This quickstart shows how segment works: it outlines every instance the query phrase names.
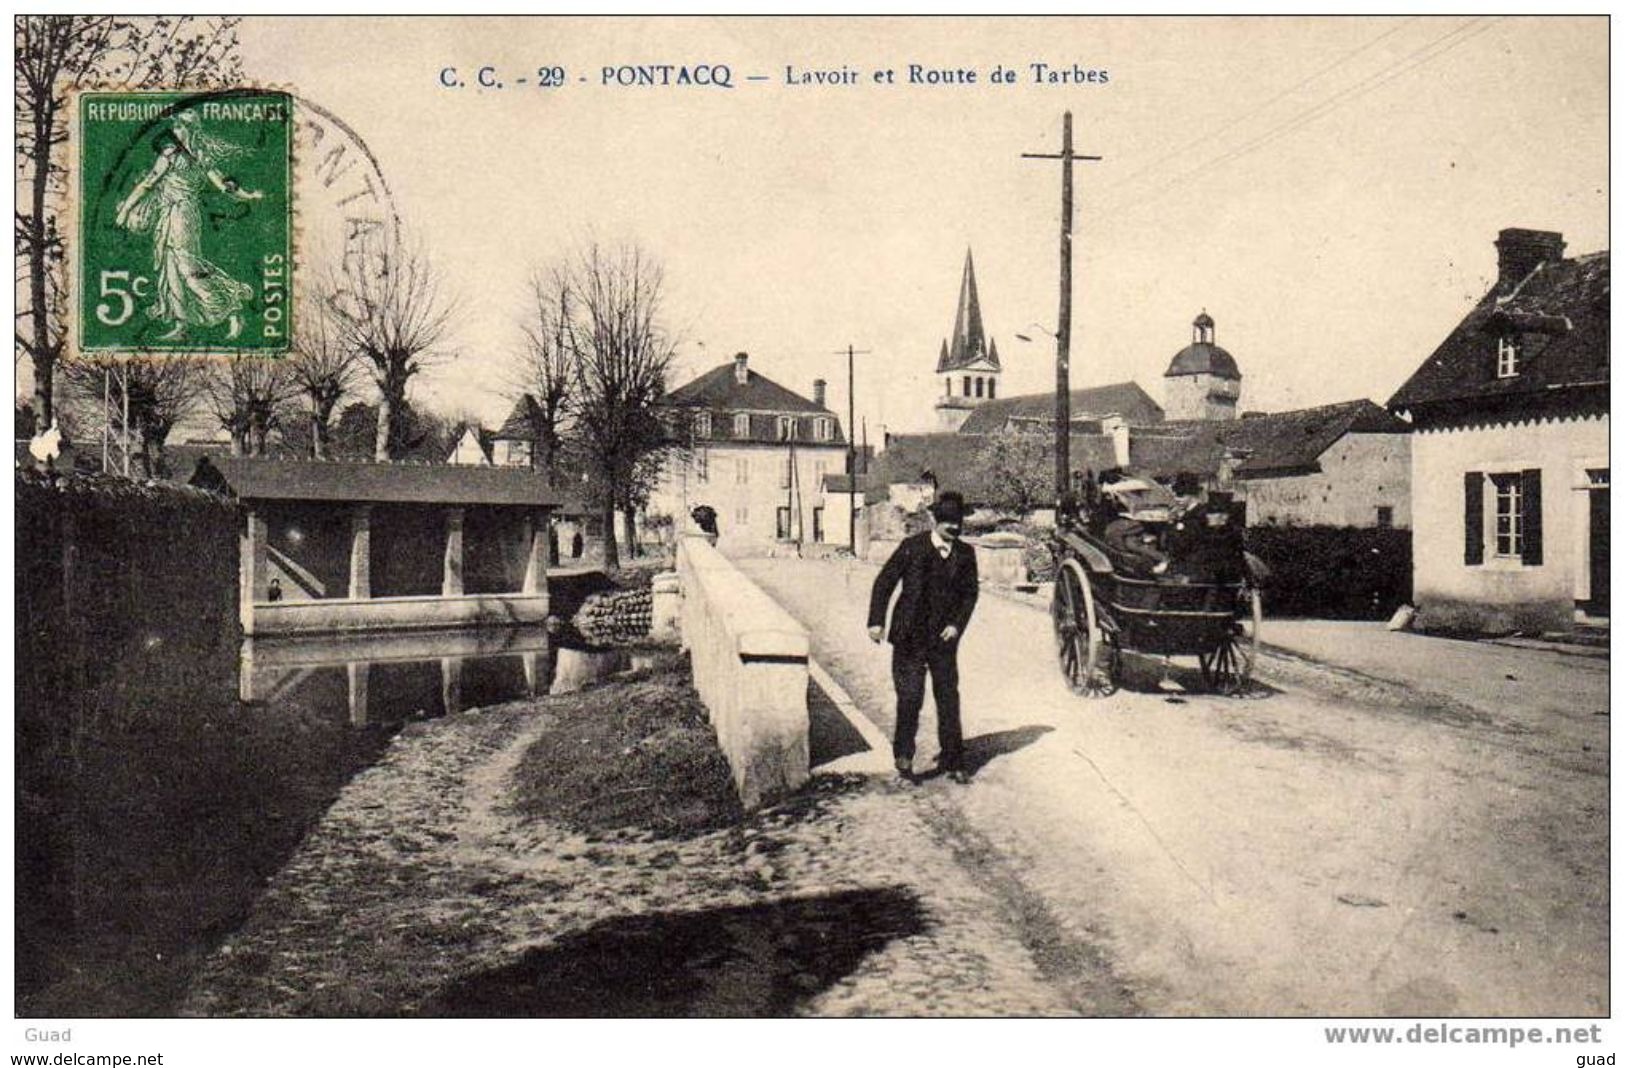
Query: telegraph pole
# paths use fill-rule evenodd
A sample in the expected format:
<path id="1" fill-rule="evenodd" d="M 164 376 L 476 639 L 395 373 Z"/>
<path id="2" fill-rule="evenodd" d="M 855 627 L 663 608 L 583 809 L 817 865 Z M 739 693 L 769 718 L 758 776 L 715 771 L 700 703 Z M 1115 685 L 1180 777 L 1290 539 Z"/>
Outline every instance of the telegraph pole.
<path id="1" fill-rule="evenodd" d="M 1101 161 L 1102 156 L 1074 154 L 1072 136 L 1072 113 L 1064 112 L 1062 150 L 1057 154 L 1023 153 L 1021 158 L 1055 160 L 1062 162 L 1062 198 L 1060 248 L 1060 297 L 1056 336 L 1056 398 L 1055 402 L 1056 442 L 1055 478 L 1057 502 L 1070 490 L 1070 345 L 1072 274 L 1073 163 L 1083 161 Z"/>
<path id="2" fill-rule="evenodd" d="M 848 441 L 847 454 L 847 470 L 849 478 L 849 549 L 856 557 L 856 512 L 855 505 L 857 470 L 855 440 L 855 354 L 870 354 L 871 350 L 856 350 L 850 342 L 845 352 L 848 358 L 849 384 L 848 396 L 849 402 L 849 418 L 846 431 Z"/>

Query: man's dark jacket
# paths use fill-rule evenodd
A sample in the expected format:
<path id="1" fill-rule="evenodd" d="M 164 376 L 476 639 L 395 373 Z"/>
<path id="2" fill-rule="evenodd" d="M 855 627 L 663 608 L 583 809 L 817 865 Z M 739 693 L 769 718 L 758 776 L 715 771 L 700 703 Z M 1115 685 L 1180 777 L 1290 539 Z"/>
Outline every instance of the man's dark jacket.
<path id="1" fill-rule="evenodd" d="M 901 583 L 901 591 L 891 615 L 889 641 L 904 649 L 924 650 L 939 642 L 942 629 L 952 623 L 962 636 L 978 598 L 978 574 L 974 550 L 959 539 L 953 542 L 949 557 L 943 561 L 928 531 L 904 539 L 884 566 L 873 586 L 867 626 L 884 626 L 887 608 L 893 592 Z"/>

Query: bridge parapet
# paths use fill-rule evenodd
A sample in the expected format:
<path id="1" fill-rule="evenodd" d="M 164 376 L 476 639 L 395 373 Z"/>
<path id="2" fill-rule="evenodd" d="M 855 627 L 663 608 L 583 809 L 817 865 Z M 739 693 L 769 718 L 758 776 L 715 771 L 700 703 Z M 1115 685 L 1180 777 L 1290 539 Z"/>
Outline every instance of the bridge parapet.
<path id="1" fill-rule="evenodd" d="M 721 749 L 730 765 L 737 792 L 746 808 L 753 809 L 800 787 L 809 775 L 809 725 L 807 704 L 809 632 L 701 536 L 683 537 L 678 545 L 678 570 L 682 593 L 681 625 L 683 641 L 690 651 L 695 686 L 707 709 Z"/>

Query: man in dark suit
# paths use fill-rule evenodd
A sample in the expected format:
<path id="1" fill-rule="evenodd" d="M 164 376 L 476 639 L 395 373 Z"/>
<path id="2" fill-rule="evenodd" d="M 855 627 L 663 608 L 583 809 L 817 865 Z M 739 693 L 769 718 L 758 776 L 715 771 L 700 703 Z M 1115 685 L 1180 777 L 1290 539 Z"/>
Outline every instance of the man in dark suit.
<path id="1" fill-rule="evenodd" d="M 892 673 L 898 701 L 893 755 L 898 772 L 911 778 L 916 733 L 923 700 L 926 673 L 930 673 L 939 726 L 940 767 L 955 783 L 968 781 L 963 768 L 963 745 L 958 688 L 957 649 L 978 597 L 978 577 L 974 551 L 959 540 L 965 512 L 962 495 L 952 491 L 941 494 L 931 509 L 934 529 L 905 538 L 886 563 L 873 586 L 868 617 L 869 636 L 878 643 L 888 636 L 893 646 Z M 901 590 L 892 609 L 889 633 L 884 627 L 888 605 L 900 584 Z"/>

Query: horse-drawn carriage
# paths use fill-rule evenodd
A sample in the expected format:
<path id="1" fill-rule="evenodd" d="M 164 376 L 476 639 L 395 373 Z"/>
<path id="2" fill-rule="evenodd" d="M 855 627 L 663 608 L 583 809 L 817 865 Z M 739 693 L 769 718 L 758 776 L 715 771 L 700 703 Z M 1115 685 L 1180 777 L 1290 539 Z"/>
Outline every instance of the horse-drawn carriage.
<path id="1" fill-rule="evenodd" d="M 1243 552 L 1240 542 L 1241 515 L 1208 509 L 1211 520 L 1197 526 L 1233 526 L 1211 538 L 1200 566 L 1188 567 L 1177 556 L 1163 574 L 1150 574 L 1129 565 L 1104 531 L 1110 506 L 1090 489 L 1081 501 L 1069 502 L 1058 514 L 1053 547 L 1057 563 L 1051 611 L 1060 668 L 1072 691 L 1097 698 L 1114 693 L 1121 681 L 1125 654 L 1197 657 L 1203 684 L 1212 692 L 1233 696 L 1243 690 L 1250 678 L 1261 621 L 1257 562 Z M 1197 537 L 1213 535 L 1203 529 Z"/>

